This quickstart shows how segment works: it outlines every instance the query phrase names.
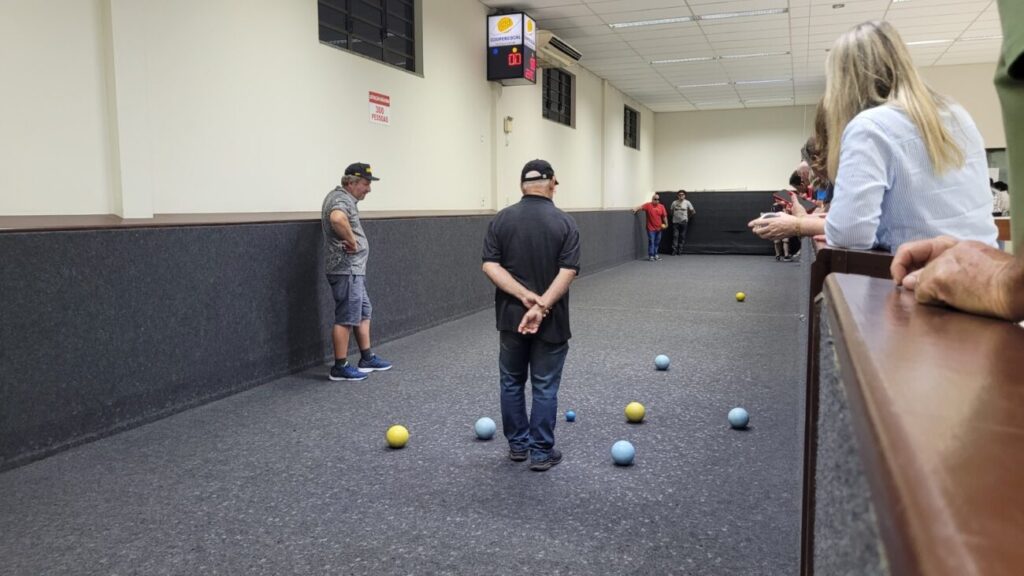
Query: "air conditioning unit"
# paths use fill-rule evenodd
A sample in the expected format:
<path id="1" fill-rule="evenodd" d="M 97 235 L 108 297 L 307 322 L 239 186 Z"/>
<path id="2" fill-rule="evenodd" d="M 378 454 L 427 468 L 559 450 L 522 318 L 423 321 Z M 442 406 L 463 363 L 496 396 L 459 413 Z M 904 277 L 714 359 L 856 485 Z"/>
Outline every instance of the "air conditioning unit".
<path id="1" fill-rule="evenodd" d="M 566 68 L 582 59 L 582 54 L 549 31 L 543 30 L 538 30 L 536 56 L 539 68 Z"/>

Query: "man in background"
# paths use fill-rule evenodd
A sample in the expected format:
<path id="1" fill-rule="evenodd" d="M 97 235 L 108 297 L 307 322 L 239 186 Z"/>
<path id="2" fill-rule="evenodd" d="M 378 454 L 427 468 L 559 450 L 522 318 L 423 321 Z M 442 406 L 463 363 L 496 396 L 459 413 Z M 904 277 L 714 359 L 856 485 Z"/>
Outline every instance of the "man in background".
<path id="1" fill-rule="evenodd" d="M 683 246 L 685 245 L 689 218 L 695 215 L 696 211 L 691 202 L 686 199 L 686 190 L 679 190 L 677 194 L 677 199 L 671 204 L 670 209 L 672 215 L 673 237 L 673 244 L 672 255 L 678 255 L 682 253 Z"/>
<path id="2" fill-rule="evenodd" d="M 661 259 L 657 252 L 661 241 L 662 231 L 668 227 L 668 220 L 667 213 L 663 205 L 660 202 L 659 197 L 656 192 L 652 197 L 651 201 L 633 209 L 633 213 L 635 214 L 642 210 L 646 213 L 646 227 L 648 238 L 648 261 L 655 261 Z"/>

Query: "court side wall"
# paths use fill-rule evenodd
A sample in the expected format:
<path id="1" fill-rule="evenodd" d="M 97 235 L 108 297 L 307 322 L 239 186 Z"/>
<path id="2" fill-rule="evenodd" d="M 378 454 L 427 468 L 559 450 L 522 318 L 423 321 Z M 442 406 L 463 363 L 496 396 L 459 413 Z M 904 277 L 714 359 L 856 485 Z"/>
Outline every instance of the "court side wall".
<path id="1" fill-rule="evenodd" d="M 329 332 L 333 324 L 333 301 L 323 271 L 322 232 L 318 220 L 285 223 L 17 233 L 0 233 L 0 345 L 0 471 L 79 444 L 122 430 L 321 364 L 333 357 Z M 367 286 L 374 305 L 373 328 L 375 345 L 493 306 L 494 288 L 481 272 L 481 246 L 491 216 L 364 220 L 372 251 L 367 270 Z M 588 274 L 635 259 L 636 217 L 625 211 L 571 212 L 581 232 L 581 273 Z M 326 382 L 326 368 L 309 375 L 313 384 Z"/>
<path id="2" fill-rule="evenodd" d="M 0 215 L 116 214 L 141 218 L 163 213 L 317 211 L 326 192 L 336 184 L 345 165 L 354 161 L 371 162 L 382 179 L 361 207 L 367 210 L 497 210 L 518 198 L 518 173 L 525 160 L 546 156 L 555 166 L 563 183 L 557 201 L 566 208 L 602 208 L 605 187 L 614 190 L 612 206 L 622 205 L 623 187 L 651 189 L 652 146 L 643 146 L 640 152 L 622 147 L 622 115 L 606 116 L 606 99 L 623 99 L 619 92 L 579 65 L 569 70 L 576 76 L 576 126 L 564 127 L 541 117 L 541 86 L 504 87 L 486 81 L 486 7 L 475 0 L 422 1 L 422 75 L 407 72 L 318 43 L 317 2 L 248 1 L 242 4 L 231 0 L 56 0 L 49 2 L 14 0 L 0 4 L 0 69 L 5 71 L 5 88 L 0 97 Z M 390 95 L 390 126 L 369 122 L 369 91 Z M 606 164 L 634 175 L 606 187 Z M 501 129 L 504 116 L 515 116 L 514 131 L 507 138 Z M 648 141 L 654 122 L 641 123 Z M 634 106 L 649 120 L 654 115 L 642 106 Z M 605 135 L 619 147 L 604 145 Z"/>
<path id="3" fill-rule="evenodd" d="M 99 0 L 56 0 L 41 2 L 30 0 L 7 0 L 0 4 L 0 70 L 3 86 L 0 90 L 0 214 L 106 214 L 114 211 L 114 159 L 112 155 L 109 129 L 108 90 L 103 72 L 109 38 Z"/>

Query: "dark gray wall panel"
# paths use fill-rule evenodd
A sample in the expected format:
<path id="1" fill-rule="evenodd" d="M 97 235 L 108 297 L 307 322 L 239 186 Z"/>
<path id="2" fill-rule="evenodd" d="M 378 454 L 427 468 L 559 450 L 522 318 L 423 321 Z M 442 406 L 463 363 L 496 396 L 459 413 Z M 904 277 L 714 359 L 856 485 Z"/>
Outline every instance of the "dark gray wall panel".
<path id="1" fill-rule="evenodd" d="M 822 298 L 820 313 L 820 372 L 815 480 L 814 561 L 815 573 L 829 575 L 885 576 L 889 574 L 872 504 L 870 490 L 853 429 L 849 404 L 839 373 L 839 368 L 826 300 Z"/>
<path id="2" fill-rule="evenodd" d="M 3 319 L 0 343 L 4 398 L 0 408 L 0 466 L 215 398 L 303 367 L 322 359 L 323 339 L 319 317 L 327 294 L 317 281 L 320 231 L 310 224 L 263 225 L 0 235 L 0 315 Z"/>
<path id="3" fill-rule="evenodd" d="M 0 234 L 0 470 L 13 467 L 49 453 L 194 406 L 317 364 L 331 356 L 330 331 L 333 304 L 322 269 L 322 233 L 318 222 Z M 482 241 L 490 216 L 366 220 L 365 225 L 371 248 L 367 284 L 374 306 L 374 341 L 382 342 L 477 311 L 492 304 L 493 288 L 480 271 Z M 635 258 L 635 218 L 626 211 L 573 213 L 580 226 L 584 274 Z"/>

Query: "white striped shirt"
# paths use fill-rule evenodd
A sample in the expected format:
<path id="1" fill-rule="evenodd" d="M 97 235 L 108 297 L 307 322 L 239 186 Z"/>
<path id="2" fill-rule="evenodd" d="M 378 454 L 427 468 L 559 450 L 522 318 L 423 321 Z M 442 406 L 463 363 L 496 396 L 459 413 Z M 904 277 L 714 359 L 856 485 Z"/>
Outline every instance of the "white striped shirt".
<path id="1" fill-rule="evenodd" d="M 919 130 L 907 114 L 893 105 L 878 106 L 861 112 L 847 126 L 843 133 L 839 165 L 832 202 L 826 218 L 826 238 L 829 245 L 851 249 L 878 249 L 894 252 L 902 243 L 946 234 L 960 239 L 978 240 L 992 246 L 996 245 L 997 232 L 992 215 L 992 198 L 988 183 L 987 159 L 982 138 L 969 114 L 959 105 L 951 103 L 941 114 L 944 125 L 965 155 L 965 165 L 936 175 Z"/>

